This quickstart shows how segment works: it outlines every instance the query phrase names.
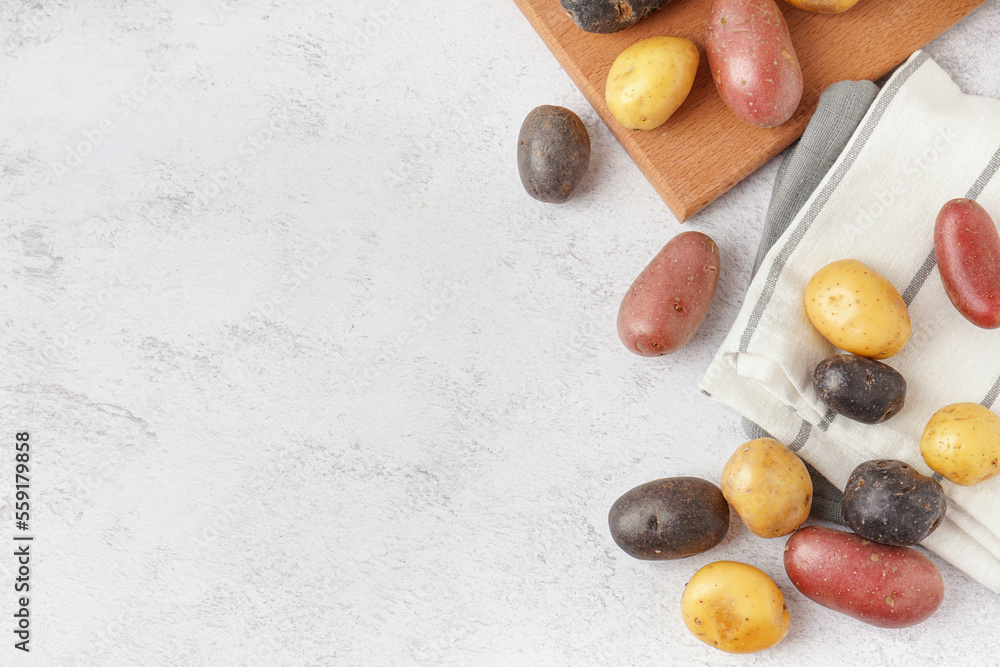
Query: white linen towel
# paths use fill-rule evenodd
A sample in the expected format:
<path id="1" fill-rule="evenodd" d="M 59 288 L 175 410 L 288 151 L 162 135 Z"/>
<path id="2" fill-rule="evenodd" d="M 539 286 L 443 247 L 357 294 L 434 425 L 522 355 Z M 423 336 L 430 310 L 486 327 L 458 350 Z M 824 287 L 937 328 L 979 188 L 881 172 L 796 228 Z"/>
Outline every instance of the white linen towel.
<path id="1" fill-rule="evenodd" d="M 932 473 L 919 454 L 919 440 L 927 421 L 936 410 L 950 403 L 972 401 L 993 409 L 1000 387 L 1000 330 L 982 330 L 969 323 L 954 309 L 942 287 L 933 252 L 933 229 L 937 213 L 945 202 L 956 197 L 974 198 L 1000 220 L 1000 100 L 965 95 L 924 52 L 916 52 L 887 82 L 836 162 L 768 254 L 750 286 L 743 306 L 699 388 L 773 434 L 842 490 L 856 465 L 875 458 L 900 459 L 928 476 Z M 885 361 L 903 374 L 908 384 L 905 409 L 882 425 L 864 425 L 827 411 L 812 387 L 812 373 L 819 361 L 838 352 L 807 320 L 803 303 L 804 288 L 813 274 L 828 263 L 845 258 L 858 259 L 890 280 L 902 294 L 910 310 L 912 334 L 904 350 Z M 921 544 L 1000 594 L 1000 476 L 969 488 L 942 481 L 949 503 L 945 521 Z"/>

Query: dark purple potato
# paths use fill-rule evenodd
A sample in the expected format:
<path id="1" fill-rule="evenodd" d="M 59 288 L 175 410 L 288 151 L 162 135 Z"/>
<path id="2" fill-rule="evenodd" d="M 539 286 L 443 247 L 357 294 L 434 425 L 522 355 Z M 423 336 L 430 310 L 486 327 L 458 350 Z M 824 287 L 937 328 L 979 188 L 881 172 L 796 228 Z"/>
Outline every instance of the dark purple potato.
<path id="1" fill-rule="evenodd" d="M 563 107 L 544 105 L 536 108 L 527 115 L 521 127 L 518 140 L 517 161 L 521 181 L 526 191 L 537 200 L 549 203 L 563 203 L 571 198 L 589 166 L 590 154 L 590 140 L 586 127 L 575 113 Z"/>
<path id="2" fill-rule="evenodd" d="M 593 33 L 612 33 L 635 24 L 667 4 L 670 0 L 560 0 L 562 7 L 577 26 L 585 31 Z"/>
<path id="3" fill-rule="evenodd" d="M 937 528 L 945 515 L 947 503 L 942 486 L 932 478 L 921 474 L 907 464 L 896 460 L 872 460 L 860 464 L 852 473 L 847 483 L 842 504 L 842 516 L 846 524 L 857 534 L 871 541 L 889 545 L 904 546 L 918 543 Z"/>
<path id="4" fill-rule="evenodd" d="M 609 514 L 609 528 L 614 541 L 627 553 L 635 558 L 647 560 L 661 560 L 685 558 L 705 551 L 719 544 L 726 536 L 729 526 L 729 506 L 720 489 L 715 485 L 703 479 L 691 477 L 675 477 L 648 482 L 632 489 L 620 497 L 613 505 Z"/>
<path id="5" fill-rule="evenodd" d="M 853 420 L 868 424 L 883 423 L 903 409 L 906 393 L 906 381 L 900 373 L 886 364 L 876 360 L 852 355 L 835 355 L 824 360 L 816 367 L 813 377 L 814 388 L 828 408 Z"/>

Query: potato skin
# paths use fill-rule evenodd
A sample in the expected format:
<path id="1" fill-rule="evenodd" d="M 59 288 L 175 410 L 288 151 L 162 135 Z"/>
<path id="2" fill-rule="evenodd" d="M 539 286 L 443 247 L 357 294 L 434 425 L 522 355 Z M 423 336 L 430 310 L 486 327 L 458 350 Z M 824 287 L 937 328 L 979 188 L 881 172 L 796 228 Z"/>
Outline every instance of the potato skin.
<path id="1" fill-rule="evenodd" d="M 564 203 L 572 197 L 589 166 L 591 148 L 589 135 L 585 126 L 578 116 L 570 110 L 559 106 L 543 105 L 532 110 L 523 121 L 518 138 L 517 163 L 522 184 L 529 195 L 538 200 L 549 203 Z"/>
<path id="2" fill-rule="evenodd" d="M 801 100 L 803 89 L 803 77 L 783 15 L 773 0 L 715 0 L 711 8 L 706 37 L 706 50 L 713 79 L 723 100 L 740 120 L 759 127 L 774 127 L 787 121 L 795 112 Z"/>
<path id="3" fill-rule="evenodd" d="M 952 199 L 942 207 L 936 220 L 934 235 L 934 243 L 939 271 L 945 290 L 953 305 L 965 318 L 978 327 L 989 329 L 1000 327 L 1000 235 L 990 215 L 980 204 L 970 199 Z"/>
<path id="4" fill-rule="evenodd" d="M 833 14 L 843 12 L 853 7 L 859 0 L 785 0 L 791 5 L 800 9 L 817 13 Z"/>
<path id="5" fill-rule="evenodd" d="M 809 526 L 799 530 L 788 539 L 784 552 L 784 567 L 791 581 L 803 595 L 823 606 L 875 626 L 886 628 L 905 628 L 924 621 L 936 611 L 944 598 L 944 582 L 938 569 L 932 561 L 910 547 L 884 545 L 872 542 L 854 534 L 817 526 Z"/>
<path id="6" fill-rule="evenodd" d="M 920 451 L 924 460 L 930 468 L 952 482 L 962 486 L 971 486 L 1000 475 L 1000 417 L 978 403 L 965 402 L 948 405 L 934 413 L 926 425 L 920 441 Z"/>
<path id="7" fill-rule="evenodd" d="M 670 0 L 560 0 L 561 5 L 574 23 L 584 31 L 594 33 L 612 33 L 634 25 L 667 4 Z"/>
<path id="8" fill-rule="evenodd" d="M 705 551 L 719 544 L 726 536 L 729 526 L 729 507 L 720 489 L 707 480 L 691 477 L 675 477 L 652 481 L 636 487 L 622 495 L 613 505 L 609 513 L 609 528 L 615 542 L 629 555 L 642 560 L 663 560 L 685 558 Z"/>
<path id="9" fill-rule="evenodd" d="M 776 645 L 788 634 L 790 618 L 781 590 L 766 573 L 750 565 L 732 561 L 719 561 L 707 565 L 698 570 L 686 585 L 681 598 L 682 615 L 686 626 L 699 640 L 724 652 L 742 654 L 758 652 Z"/>
<path id="10" fill-rule="evenodd" d="M 720 272 L 720 255 L 718 247 L 711 238 L 701 232 L 682 232 L 672 238 L 643 270 L 630 287 L 622 301 L 617 318 L 617 328 L 620 339 L 629 351 L 644 356 L 658 356 L 675 352 L 690 340 L 708 313 L 718 285 Z"/>
<path id="11" fill-rule="evenodd" d="M 751 532 L 760 537 L 769 538 L 790 534 L 808 518 L 812 503 L 813 485 L 805 464 L 790 450 L 774 438 L 760 438 L 745 443 L 737 449 L 724 466 L 721 482 L 722 492 Z"/>
<path id="12" fill-rule="evenodd" d="M 842 503 L 842 519 L 855 533 L 867 539 L 884 544 L 904 546 L 918 543 L 935 530 L 945 516 L 947 501 L 941 484 L 931 477 L 923 475 L 902 461 L 882 459 L 864 462 L 857 466 L 850 476 L 846 486 Z"/>
<path id="13" fill-rule="evenodd" d="M 605 99 L 611 113 L 625 128 L 636 130 L 651 130 L 663 124 L 686 99 L 693 84 L 699 61 L 698 48 L 689 40 L 680 37 L 658 36 L 639 41 L 622 51 L 609 69 L 605 90 Z"/>
<path id="14" fill-rule="evenodd" d="M 877 359 L 889 358 L 899 352 L 908 341 L 911 331 L 909 312 L 899 293 L 888 280 L 859 261 L 852 259 L 844 259 L 832 263 L 822 268 L 810 279 L 805 290 L 804 300 L 807 316 L 818 331 L 832 344 L 855 355 Z"/>
<path id="15" fill-rule="evenodd" d="M 838 354 L 825 359 L 816 366 L 813 376 L 813 386 L 820 398 L 829 409 L 850 419 L 868 424 L 882 423 L 895 415 L 904 407 L 907 386 L 904 378 L 898 371 L 879 361 L 853 355 L 842 355 Z"/>

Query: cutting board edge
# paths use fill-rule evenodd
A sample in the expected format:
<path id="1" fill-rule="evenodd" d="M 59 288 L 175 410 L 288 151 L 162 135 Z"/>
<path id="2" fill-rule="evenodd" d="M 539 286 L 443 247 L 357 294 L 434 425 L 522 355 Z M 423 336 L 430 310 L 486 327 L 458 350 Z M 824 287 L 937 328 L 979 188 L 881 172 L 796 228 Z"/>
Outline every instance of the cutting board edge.
<path id="1" fill-rule="evenodd" d="M 818 94 L 805 113 L 800 126 L 780 137 L 778 141 L 761 151 L 724 181 L 709 183 L 708 187 L 682 192 L 668 180 L 642 146 L 630 136 L 631 131 L 621 127 L 613 118 L 603 101 L 603 92 L 596 83 L 591 81 L 563 44 L 561 38 L 528 0 L 514 0 L 515 4 L 601 119 L 678 221 L 684 223 L 798 140 L 803 133 L 818 104 Z M 950 23 L 933 32 L 926 41 L 909 50 L 910 54 L 924 47 L 984 4 L 986 0 L 978 0 L 970 3 L 950 18 Z M 850 77 L 856 81 L 863 78 L 877 81 L 907 59 L 905 54 L 894 64 L 873 68 L 868 72 L 872 75 Z M 568 30 L 578 29 L 567 18 L 565 22 Z"/>

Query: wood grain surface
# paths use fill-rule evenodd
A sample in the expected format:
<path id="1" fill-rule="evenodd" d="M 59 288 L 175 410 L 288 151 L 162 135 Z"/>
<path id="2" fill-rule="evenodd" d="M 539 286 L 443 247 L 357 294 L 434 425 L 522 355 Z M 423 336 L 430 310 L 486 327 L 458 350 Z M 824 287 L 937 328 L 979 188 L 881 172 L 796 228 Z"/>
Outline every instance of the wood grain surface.
<path id="1" fill-rule="evenodd" d="M 573 24 L 556 0 L 514 0 L 555 56 L 678 219 L 682 223 L 796 140 L 803 132 L 824 88 L 838 80 L 878 79 L 979 6 L 983 0 L 863 0 L 843 14 L 826 15 L 800 11 L 779 0 L 805 77 L 803 99 L 793 118 L 778 128 L 762 129 L 740 122 L 721 100 L 710 77 L 704 49 L 706 22 L 712 0 L 675 0 L 649 18 L 625 30 L 608 35 L 586 33 Z M 615 57 L 630 44 L 655 35 L 685 36 L 699 46 L 701 60 L 695 82 L 688 99 L 663 126 L 649 132 L 623 129 L 610 114 L 604 100 L 606 74 Z"/>

